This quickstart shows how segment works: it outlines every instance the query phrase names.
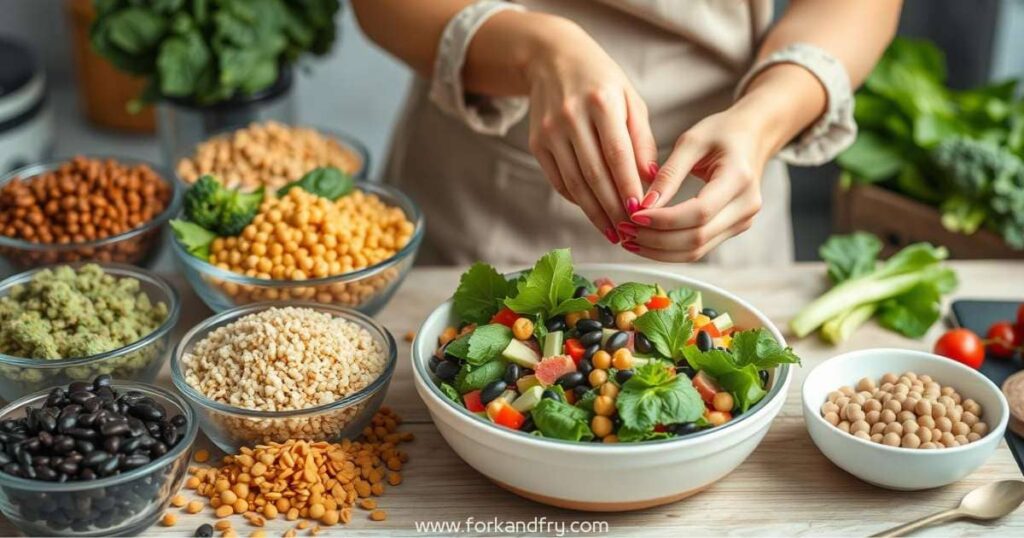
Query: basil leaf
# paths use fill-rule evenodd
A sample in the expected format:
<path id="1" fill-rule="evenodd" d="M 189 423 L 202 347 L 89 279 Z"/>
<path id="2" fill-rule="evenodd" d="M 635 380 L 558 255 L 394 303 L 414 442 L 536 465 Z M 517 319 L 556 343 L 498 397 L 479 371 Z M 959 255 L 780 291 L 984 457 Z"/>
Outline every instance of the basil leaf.
<path id="1" fill-rule="evenodd" d="M 751 364 L 760 369 L 772 368 L 784 363 L 800 363 L 800 359 L 790 347 L 783 348 L 765 328 L 759 328 L 734 333 L 730 347 L 732 353 L 733 361 L 740 366 Z"/>
<path id="2" fill-rule="evenodd" d="M 616 402 L 618 413 L 624 427 L 640 432 L 647 432 L 659 424 L 671 424 L 696 421 L 703 413 L 705 408 L 702 399 L 688 378 L 670 371 L 664 364 L 653 362 L 638 368 L 633 376 L 623 385 Z"/>
<path id="3" fill-rule="evenodd" d="M 587 310 L 593 306 L 586 298 L 573 298 L 575 285 L 571 254 L 568 249 L 557 249 L 545 254 L 526 275 L 517 281 L 517 292 L 515 296 L 505 300 L 505 305 L 514 311 L 521 314 L 541 315 L 546 319 L 556 315 L 577 311 Z"/>
<path id="4" fill-rule="evenodd" d="M 685 308 L 678 304 L 673 304 L 667 308 L 659 310 L 652 310 L 637 318 L 634 323 L 635 329 L 644 334 L 654 345 L 659 354 L 667 358 L 677 361 L 683 357 L 683 350 L 692 335 L 692 322 L 686 314 Z"/>
<path id="5" fill-rule="evenodd" d="M 584 410 L 560 401 L 544 398 L 531 411 L 531 415 L 535 424 L 544 437 L 574 441 L 588 441 L 593 439 L 593 434 L 589 427 L 589 421 L 590 415 Z"/>
<path id="6" fill-rule="evenodd" d="M 457 375 L 455 381 L 455 386 L 460 394 L 483 388 L 489 383 L 502 377 L 506 366 L 504 362 L 499 360 L 495 360 L 478 366 L 467 364 L 464 365 Z"/>
<path id="7" fill-rule="evenodd" d="M 503 301 L 514 288 L 509 282 L 490 265 L 478 262 L 470 267 L 461 277 L 459 285 L 453 297 L 453 308 L 457 316 L 463 321 L 481 324 L 486 323 L 500 310 Z"/>
<path id="8" fill-rule="evenodd" d="M 511 330 L 506 326 L 499 324 L 491 324 L 478 327 L 473 331 L 456 339 L 447 346 L 445 352 L 461 359 L 473 365 L 479 365 L 497 358 L 508 345 L 512 338 Z"/>
<path id="9" fill-rule="evenodd" d="M 705 373 L 713 378 L 727 391 L 733 395 L 736 407 L 743 413 L 759 401 L 767 394 L 762 385 L 758 374 L 759 368 L 753 364 L 738 365 L 732 353 L 714 349 L 702 353 L 694 346 L 687 346 L 684 351 L 685 357 L 690 366 Z"/>
<path id="10" fill-rule="evenodd" d="M 602 306 L 606 306 L 616 313 L 632 309 L 638 305 L 644 304 L 651 300 L 656 292 L 655 286 L 647 284 L 642 284 L 634 282 L 626 282 L 615 287 L 599 300 L 597 304 Z"/>
<path id="11" fill-rule="evenodd" d="M 686 307 L 696 301 L 700 295 L 700 292 L 686 287 L 681 287 L 668 292 L 668 295 L 672 302 L 682 307 Z"/>
<path id="12" fill-rule="evenodd" d="M 439 387 L 443 395 L 455 403 L 461 406 L 463 405 L 459 392 L 451 385 L 445 382 L 442 382 Z"/>
<path id="13" fill-rule="evenodd" d="M 347 174 L 335 167 L 321 167 L 312 170 L 304 175 L 301 179 L 289 183 L 278 190 L 278 196 L 283 196 L 293 188 L 298 187 L 312 194 L 334 201 L 354 191 L 354 180 Z"/>

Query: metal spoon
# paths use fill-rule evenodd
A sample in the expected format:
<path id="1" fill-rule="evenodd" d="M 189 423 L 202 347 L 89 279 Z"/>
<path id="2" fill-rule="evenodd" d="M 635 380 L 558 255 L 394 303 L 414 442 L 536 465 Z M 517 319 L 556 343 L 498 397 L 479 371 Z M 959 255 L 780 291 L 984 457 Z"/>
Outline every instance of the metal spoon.
<path id="1" fill-rule="evenodd" d="M 976 488 L 963 497 L 958 507 L 928 516 L 874 535 L 874 537 L 891 537 L 904 536 L 923 527 L 933 524 L 963 518 L 967 518 L 979 520 L 994 520 L 1009 514 L 1018 508 L 1024 500 L 1024 481 L 1016 480 L 1005 480 L 992 483 Z"/>

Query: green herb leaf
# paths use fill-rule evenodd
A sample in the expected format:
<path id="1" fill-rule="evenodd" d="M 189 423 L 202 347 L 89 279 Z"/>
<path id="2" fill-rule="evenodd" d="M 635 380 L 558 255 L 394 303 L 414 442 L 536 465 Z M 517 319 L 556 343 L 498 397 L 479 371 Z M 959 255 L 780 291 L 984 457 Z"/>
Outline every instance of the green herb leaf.
<path id="1" fill-rule="evenodd" d="M 730 348 L 734 362 L 740 366 L 753 365 L 758 369 L 766 369 L 773 368 L 781 364 L 800 363 L 800 359 L 790 347 L 783 348 L 767 329 L 758 328 L 734 333 Z"/>
<path id="2" fill-rule="evenodd" d="M 685 308 L 677 303 L 663 309 L 649 311 L 635 320 L 634 324 L 635 328 L 647 337 L 661 356 L 677 361 L 683 357 L 683 350 L 692 334 L 693 326 L 692 322 L 686 314 Z"/>
<path id="3" fill-rule="evenodd" d="M 638 442 L 668 439 L 676 436 L 668 431 L 662 432 L 651 430 L 640 430 L 624 426 L 621 426 L 617 432 L 617 437 L 620 442 Z"/>
<path id="4" fill-rule="evenodd" d="M 630 310 L 639 305 L 646 304 L 654 295 L 657 289 L 653 285 L 630 282 L 626 282 L 615 287 L 599 300 L 597 304 L 603 306 L 609 307 L 613 312 L 618 313 L 626 310 Z"/>
<path id="5" fill-rule="evenodd" d="M 525 278 L 521 278 L 517 283 L 517 292 L 515 296 L 505 300 L 505 305 L 517 313 L 524 314 L 541 315 L 546 319 L 556 315 L 577 311 L 587 310 L 593 306 L 586 298 L 572 298 L 575 286 L 571 254 L 568 249 L 558 249 L 548 253 L 541 258 Z"/>
<path id="6" fill-rule="evenodd" d="M 449 399 L 455 403 L 461 406 L 463 405 L 459 392 L 451 385 L 445 382 L 442 382 L 439 387 L 442 393 Z"/>
<path id="7" fill-rule="evenodd" d="M 204 261 L 208 261 L 210 256 L 209 249 L 211 244 L 218 235 L 194 223 L 177 219 L 170 220 L 170 225 L 177 239 L 189 254 Z"/>
<path id="8" fill-rule="evenodd" d="M 882 243 L 874 234 L 863 232 L 859 232 L 848 235 L 837 235 L 829 237 L 819 250 L 819 255 L 827 263 L 829 276 L 833 283 L 837 283 L 869 273 L 875 268 L 878 255 L 882 249 Z"/>
<path id="9" fill-rule="evenodd" d="M 459 285 L 453 297 L 453 308 L 458 318 L 464 321 L 481 324 L 486 323 L 500 310 L 503 301 L 514 288 L 507 280 L 490 265 L 479 262 L 471 266 L 467 271 L 462 274 Z"/>
<path id="10" fill-rule="evenodd" d="M 500 379 L 504 374 L 506 364 L 500 360 L 495 360 L 476 366 L 469 364 L 464 364 L 457 375 L 455 381 L 455 386 L 459 393 L 461 394 L 482 388 L 491 382 Z"/>
<path id="11" fill-rule="evenodd" d="M 544 437 L 573 441 L 590 441 L 593 437 L 593 433 L 589 427 L 590 414 L 584 410 L 560 401 L 544 398 L 531 411 L 531 415 L 535 424 Z"/>
<path id="12" fill-rule="evenodd" d="M 702 371 L 716 380 L 722 387 L 733 395 L 736 407 L 743 413 L 763 398 L 766 394 L 759 377 L 758 372 L 759 368 L 753 364 L 740 365 L 731 353 L 715 349 L 703 353 L 692 345 L 685 348 L 684 353 L 686 360 L 694 369 Z"/>
<path id="13" fill-rule="evenodd" d="M 491 324 L 478 327 L 471 332 L 458 338 L 449 344 L 445 352 L 462 359 L 473 365 L 479 365 L 490 361 L 500 356 L 501 352 L 507 347 L 513 336 L 509 328 L 500 324 Z"/>
<path id="14" fill-rule="evenodd" d="M 663 363 L 653 362 L 636 369 L 635 374 L 623 385 L 616 402 L 618 413 L 624 427 L 640 432 L 650 431 L 658 424 L 672 424 L 693 421 L 702 416 L 705 407 L 699 394 L 686 376 L 673 374 Z"/>
<path id="15" fill-rule="evenodd" d="M 700 296 L 700 292 L 686 287 L 682 287 L 669 291 L 668 294 L 669 298 L 675 303 L 682 307 L 686 307 L 695 302 Z"/>
<path id="16" fill-rule="evenodd" d="M 321 167 L 310 171 L 300 179 L 287 184 L 278 190 L 278 196 L 283 196 L 293 188 L 298 187 L 312 194 L 334 201 L 352 192 L 354 188 L 354 180 L 347 174 L 335 167 Z"/>

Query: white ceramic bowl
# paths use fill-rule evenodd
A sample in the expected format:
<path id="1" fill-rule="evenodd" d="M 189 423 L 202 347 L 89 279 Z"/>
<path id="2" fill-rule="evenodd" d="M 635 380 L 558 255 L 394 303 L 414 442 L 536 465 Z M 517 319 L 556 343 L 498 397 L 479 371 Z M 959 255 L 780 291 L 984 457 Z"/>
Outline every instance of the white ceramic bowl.
<path id="1" fill-rule="evenodd" d="M 455 406 L 443 396 L 428 371 L 427 363 L 444 328 L 455 323 L 449 300 L 433 311 L 417 333 L 412 352 L 415 386 L 443 437 L 464 461 L 503 488 L 535 501 L 566 508 L 594 511 L 616 511 L 640 509 L 676 501 L 705 489 L 740 465 L 759 444 L 784 403 L 793 372 L 792 366 L 784 365 L 771 373 L 769 394 L 748 411 L 724 426 L 700 432 L 683 438 L 632 444 L 595 444 L 546 439 L 502 428 L 479 419 L 464 408 Z M 608 277 L 619 283 L 629 281 L 660 284 L 668 289 L 685 286 L 702 291 L 704 304 L 729 314 L 740 328 L 766 327 L 780 343 L 785 343 L 782 335 L 766 316 L 734 295 L 711 285 L 663 271 L 638 269 L 617 265 L 582 265 L 577 267 L 578 273 L 591 278 Z"/>
<path id="2" fill-rule="evenodd" d="M 824 455 L 836 465 L 864 481 L 882 487 L 899 490 L 918 490 L 939 487 L 958 481 L 972 472 L 989 458 L 1003 438 L 1009 417 L 1008 405 L 1000 389 L 979 372 L 947 358 L 921 351 L 882 348 L 857 351 L 838 356 L 821 363 L 809 373 L 802 386 L 804 418 L 811 438 Z M 925 450 L 886 446 L 852 436 L 827 423 L 820 413 L 820 407 L 826 401 L 828 393 L 844 385 L 853 386 L 864 376 L 877 380 L 888 371 L 899 375 L 909 371 L 928 375 L 943 386 L 952 386 L 962 397 L 973 399 L 982 406 L 982 420 L 989 425 L 989 432 L 979 440 L 959 447 Z"/>

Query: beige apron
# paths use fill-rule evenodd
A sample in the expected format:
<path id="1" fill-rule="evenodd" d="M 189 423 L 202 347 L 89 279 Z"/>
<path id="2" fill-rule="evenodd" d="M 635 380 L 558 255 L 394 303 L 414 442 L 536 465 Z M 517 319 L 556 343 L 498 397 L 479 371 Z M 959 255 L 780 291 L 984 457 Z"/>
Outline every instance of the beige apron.
<path id="1" fill-rule="evenodd" d="M 428 98 L 428 83 L 419 79 L 412 89 L 394 138 L 384 178 L 410 195 L 426 214 L 427 231 L 420 257 L 420 263 L 465 265 L 480 260 L 503 265 L 529 265 L 550 248 L 571 247 L 576 261 L 619 262 L 644 260 L 609 242 L 589 222 L 578 207 L 564 200 L 552 189 L 528 149 L 528 120 L 519 121 L 504 137 L 477 134 L 457 118 L 441 112 Z M 652 127 L 659 149 L 659 161 L 663 161 L 681 133 L 704 117 L 729 107 L 736 84 L 752 63 L 758 43 L 771 18 L 771 0 L 528 0 L 519 2 L 529 10 L 550 12 L 572 20 L 585 29 L 622 68 L 649 107 Z M 725 242 L 706 257 L 710 263 L 741 267 L 753 264 L 783 264 L 792 260 L 792 239 L 789 211 L 789 183 L 785 165 L 774 159 L 765 168 L 762 183 L 764 206 L 750 230 Z M 690 177 L 678 199 L 692 196 L 703 183 Z"/>

